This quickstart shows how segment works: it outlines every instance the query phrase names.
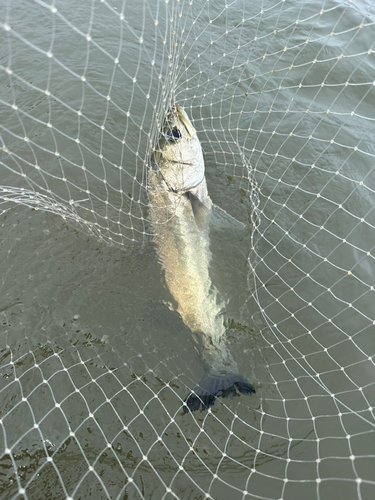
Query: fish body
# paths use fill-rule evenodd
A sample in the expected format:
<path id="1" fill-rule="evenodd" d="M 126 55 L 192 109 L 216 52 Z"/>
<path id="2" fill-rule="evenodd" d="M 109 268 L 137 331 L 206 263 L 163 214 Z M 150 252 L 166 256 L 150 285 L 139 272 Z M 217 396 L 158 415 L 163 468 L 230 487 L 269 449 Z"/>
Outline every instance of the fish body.
<path id="1" fill-rule="evenodd" d="M 203 409 L 210 407 L 218 396 L 233 396 L 236 392 L 235 386 L 242 393 L 250 394 L 255 391 L 249 381 L 238 373 L 237 366 L 226 346 L 224 325 L 222 311 L 225 305 L 221 299 L 217 289 L 212 284 L 209 273 L 211 256 L 209 234 L 210 223 L 217 218 L 225 222 L 241 224 L 215 206 L 209 196 L 204 171 L 204 162 L 202 150 L 197 134 L 186 113 L 180 106 L 176 105 L 169 110 L 164 122 L 160 140 L 154 153 L 151 167 L 148 173 L 147 187 L 150 204 L 150 218 L 158 255 L 161 265 L 164 270 L 166 283 L 177 305 L 177 310 L 186 326 L 199 337 L 199 351 L 204 362 L 205 374 L 192 393 L 185 400 L 184 411 L 194 411 L 202 405 Z"/>

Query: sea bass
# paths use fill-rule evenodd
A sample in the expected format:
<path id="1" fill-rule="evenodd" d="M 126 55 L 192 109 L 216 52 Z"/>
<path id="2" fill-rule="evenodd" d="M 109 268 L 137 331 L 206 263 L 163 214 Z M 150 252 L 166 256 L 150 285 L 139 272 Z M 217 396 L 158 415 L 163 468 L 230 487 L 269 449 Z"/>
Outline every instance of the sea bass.
<path id="1" fill-rule="evenodd" d="M 209 233 L 211 223 L 218 225 L 245 226 L 212 203 L 207 190 L 203 153 L 196 131 L 183 108 L 175 104 L 168 112 L 164 121 L 160 138 L 152 159 L 151 166 L 148 172 L 147 186 L 150 205 L 150 219 L 158 256 L 165 275 L 166 283 L 177 305 L 177 310 L 186 326 L 192 331 L 197 342 L 197 347 L 203 360 L 205 374 L 197 385 L 184 401 L 184 412 L 194 411 L 200 408 L 207 409 L 213 405 L 217 397 L 233 397 L 236 393 L 236 389 L 243 394 L 255 393 L 255 389 L 245 377 L 238 373 L 238 368 L 226 345 L 222 311 L 225 305 L 211 281 L 209 271 L 211 257 Z"/>

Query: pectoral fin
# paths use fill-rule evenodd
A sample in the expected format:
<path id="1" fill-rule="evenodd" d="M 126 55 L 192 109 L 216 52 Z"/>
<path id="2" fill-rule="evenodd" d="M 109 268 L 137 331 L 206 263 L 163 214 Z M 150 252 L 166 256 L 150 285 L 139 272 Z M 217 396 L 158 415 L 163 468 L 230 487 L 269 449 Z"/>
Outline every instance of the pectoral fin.
<path id="1" fill-rule="evenodd" d="M 207 207 L 197 196 L 190 192 L 187 192 L 186 194 L 191 203 L 193 214 L 197 225 L 200 230 L 204 229 L 206 225 L 211 211 L 210 207 Z"/>
<path id="2" fill-rule="evenodd" d="M 228 229 L 243 230 L 246 226 L 245 224 L 239 221 L 230 215 L 224 210 L 210 201 L 210 205 L 203 203 L 198 196 L 189 191 L 186 194 L 191 203 L 192 209 L 197 226 L 201 230 L 205 228 L 208 223 L 217 229 L 224 230 Z"/>
<path id="3" fill-rule="evenodd" d="M 215 228 L 223 230 L 228 229 L 243 230 L 246 226 L 244 223 L 239 221 L 227 213 L 227 212 L 216 205 L 213 205 L 210 217 L 210 222 Z"/>

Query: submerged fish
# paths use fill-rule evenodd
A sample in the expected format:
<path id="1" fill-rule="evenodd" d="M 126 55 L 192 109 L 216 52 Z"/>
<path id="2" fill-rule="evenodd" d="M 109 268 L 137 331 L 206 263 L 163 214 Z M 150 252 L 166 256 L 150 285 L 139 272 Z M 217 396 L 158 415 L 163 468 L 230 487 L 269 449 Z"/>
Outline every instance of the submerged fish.
<path id="1" fill-rule="evenodd" d="M 185 400 L 184 412 L 194 411 L 200 408 L 207 409 L 214 404 L 216 397 L 233 397 L 236 393 L 236 389 L 243 394 L 255 393 L 255 389 L 243 375 L 239 374 L 237 366 L 226 346 L 222 311 L 225 304 L 221 301 L 217 290 L 212 284 L 209 273 L 211 254 L 209 246 L 209 225 L 214 224 L 221 226 L 245 226 L 216 206 L 209 197 L 204 172 L 204 162 L 202 150 L 196 131 L 183 108 L 175 104 L 168 112 L 164 122 L 160 140 L 154 153 L 151 167 L 148 173 L 147 187 L 150 204 L 150 218 L 159 258 L 165 273 L 166 282 L 171 293 L 177 304 L 177 310 L 186 326 L 195 334 L 199 351 L 204 363 L 205 374 L 198 384 Z"/>

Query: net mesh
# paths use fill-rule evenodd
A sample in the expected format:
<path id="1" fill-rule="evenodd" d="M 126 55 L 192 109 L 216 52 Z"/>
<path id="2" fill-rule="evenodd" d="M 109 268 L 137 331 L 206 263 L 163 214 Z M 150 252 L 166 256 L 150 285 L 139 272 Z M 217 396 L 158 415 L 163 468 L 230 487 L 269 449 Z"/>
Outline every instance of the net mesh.
<path id="1" fill-rule="evenodd" d="M 0 163 L 1 271 L 0 488 L 2 498 L 236 498 L 283 499 L 374 498 L 375 419 L 374 414 L 374 275 L 375 219 L 374 124 L 375 14 L 371 1 L 213 0 L 76 1 L 0 0 Z M 210 411 L 182 414 L 182 401 L 198 381 L 192 345 L 180 339 L 191 335 L 174 312 L 158 306 L 162 285 L 150 246 L 146 173 L 167 109 L 175 102 L 184 107 L 198 132 L 205 156 L 208 191 L 215 202 L 249 225 L 242 240 L 222 248 L 222 266 L 213 259 L 213 272 L 224 282 L 228 312 L 225 321 L 233 352 L 257 390 L 257 395 L 218 401 Z M 211 247 L 222 245 L 213 235 Z M 141 293 L 130 292 L 143 282 Z M 138 311 L 140 297 L 147 297 Z M 182 333 L 163 336 L 162 331 Z"/>

